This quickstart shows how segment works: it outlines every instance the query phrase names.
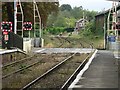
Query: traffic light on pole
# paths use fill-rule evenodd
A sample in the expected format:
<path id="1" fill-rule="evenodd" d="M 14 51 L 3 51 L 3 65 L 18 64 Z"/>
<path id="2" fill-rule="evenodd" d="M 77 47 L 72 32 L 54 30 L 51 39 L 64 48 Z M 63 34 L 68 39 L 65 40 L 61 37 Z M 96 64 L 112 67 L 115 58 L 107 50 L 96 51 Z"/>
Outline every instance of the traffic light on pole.
<path id="1" fill-rule="evenodd" d="M 6 45 L 8 44 L 9 38 L 9 32 L 12 32 L 12 22 L 8 22 L 5 21 L 1 22 L 1 28 L 3 36 L 3 39 Z"/>
<path id="2" fill-rule="evenodd" d="M 24 22 L 23 25 L 23 30 L 32 30 L 32 23 L 30 22 Z"/>
<path id="3" fill-rule="evenodd" d="M 12 22 L 7 22 L 3 21 L 2 23 L 1 21 L 1 28 L 2 32 L 12 32 Z"/>

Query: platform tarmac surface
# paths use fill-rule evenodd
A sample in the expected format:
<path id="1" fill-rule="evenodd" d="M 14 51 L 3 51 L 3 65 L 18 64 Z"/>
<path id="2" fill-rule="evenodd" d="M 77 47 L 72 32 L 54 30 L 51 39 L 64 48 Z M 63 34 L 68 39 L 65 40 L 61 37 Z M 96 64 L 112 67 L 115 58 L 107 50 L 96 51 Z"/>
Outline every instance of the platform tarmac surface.
<path id="1" fill-rule="evenodd" d="M 78 82 L 75 82 L 75 79 L 73 83 L 76 85 L 72 86 L 74 88 L 69 89 L 72 90 L 85 90 L 83 89 L 88 90 L 119 90 L 118 87 L 119 87 L 118 83 L 119 85 L 118 76 L 118 66 L 116 62 L 116 58 L 115 60 L 113 53 L 109 51 L 99 50 L 101 51 L 98 51 L 95 57 L 92 61 L 89 67 L 84 73 L 80 79 L 79 78 Z M 94 89 L 91 89 L 92 88 Z"/>

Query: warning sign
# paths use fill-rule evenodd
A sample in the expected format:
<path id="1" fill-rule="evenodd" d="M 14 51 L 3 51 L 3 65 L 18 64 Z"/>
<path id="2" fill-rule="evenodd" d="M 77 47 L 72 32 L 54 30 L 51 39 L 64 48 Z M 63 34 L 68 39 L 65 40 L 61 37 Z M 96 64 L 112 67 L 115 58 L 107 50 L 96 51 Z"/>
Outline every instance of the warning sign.
<path id="1" fill-rule="evenodd" d="M 8 39 L 8 35 L 4 35 L 4 40 L 7 41 L 8 41 L 9 37 Z"/>

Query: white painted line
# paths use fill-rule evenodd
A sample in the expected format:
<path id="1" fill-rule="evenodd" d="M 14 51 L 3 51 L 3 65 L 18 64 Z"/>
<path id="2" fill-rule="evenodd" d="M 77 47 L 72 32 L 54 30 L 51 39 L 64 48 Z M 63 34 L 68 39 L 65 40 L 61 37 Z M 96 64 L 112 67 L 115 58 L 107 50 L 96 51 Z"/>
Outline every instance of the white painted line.
<path id="1" fill-rule="evenodd" d="M 119 56 L 115 56 L 116 59 L 120 59 L 120 57 Z"/>
<path id="2" fill-rule="evenodd" d="M 15 49 L 12 49 L 14 50 L 0 50 L 0 56 L 2 54 L 15 52 L 19 50 Z"/>
<path id="3" fill-rule="evenodd" d="M 43 49 L 35 51 L 37 53 L 44 51 L 46 49 Z"/>
<path id="4" fill-rule="evenodd" d="M 74 86 L 74 88 L 82 88 L 84 86 L 82 85 L 78 85 Z"/>
<path id="5" fill-rule="evenodd" d="M 83 74 L 89 67 L 92 62 L 92 60 L 93 60 L 95 56 L 98 51 L 99 50 L 96 50 L 87 63 L 77 76 L 76 78 L 69 87 L 71 90 L 72 90 L 72 88 L 76 87 L 76 85 L 79 81 L 81 78 Z"/>

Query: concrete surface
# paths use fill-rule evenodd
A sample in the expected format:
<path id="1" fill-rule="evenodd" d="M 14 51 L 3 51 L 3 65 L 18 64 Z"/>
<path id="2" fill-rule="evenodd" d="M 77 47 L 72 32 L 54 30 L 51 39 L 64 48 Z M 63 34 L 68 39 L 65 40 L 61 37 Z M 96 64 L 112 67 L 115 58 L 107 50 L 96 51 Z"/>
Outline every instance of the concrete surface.
<path id="1" fill-rule="evenodd" d="M 90 53 L 94 51 L 94 49 L 88 48 L 37 48 L 33 49 L 33 52 L 36 53 Z"/>
<path id="2" fill-rule="evenodd" d="M 73 90 L 100 90 L 98 89 L 102 90 L 100 89 L 105 90 L 118 90 L 118 88 L 120 84 L 119 81 L 120 81 L 119 77 L 120 78 L 119 74 L 118 74 L 120 70 L 119 64 L 120 65 L 120 62 L 118 62 L 118 64 L 116 63 L 117 61 L 114 56 L 112 52 L 110 51 L 105 51 L 102 50 L 98 51 L 98 52 L 90 65 L 89 69 L 85 72 L 84 73 L 81 78 L 74 86 L 72 89 Z M 119 68 L 118 70 L 118 66 Z"/>

